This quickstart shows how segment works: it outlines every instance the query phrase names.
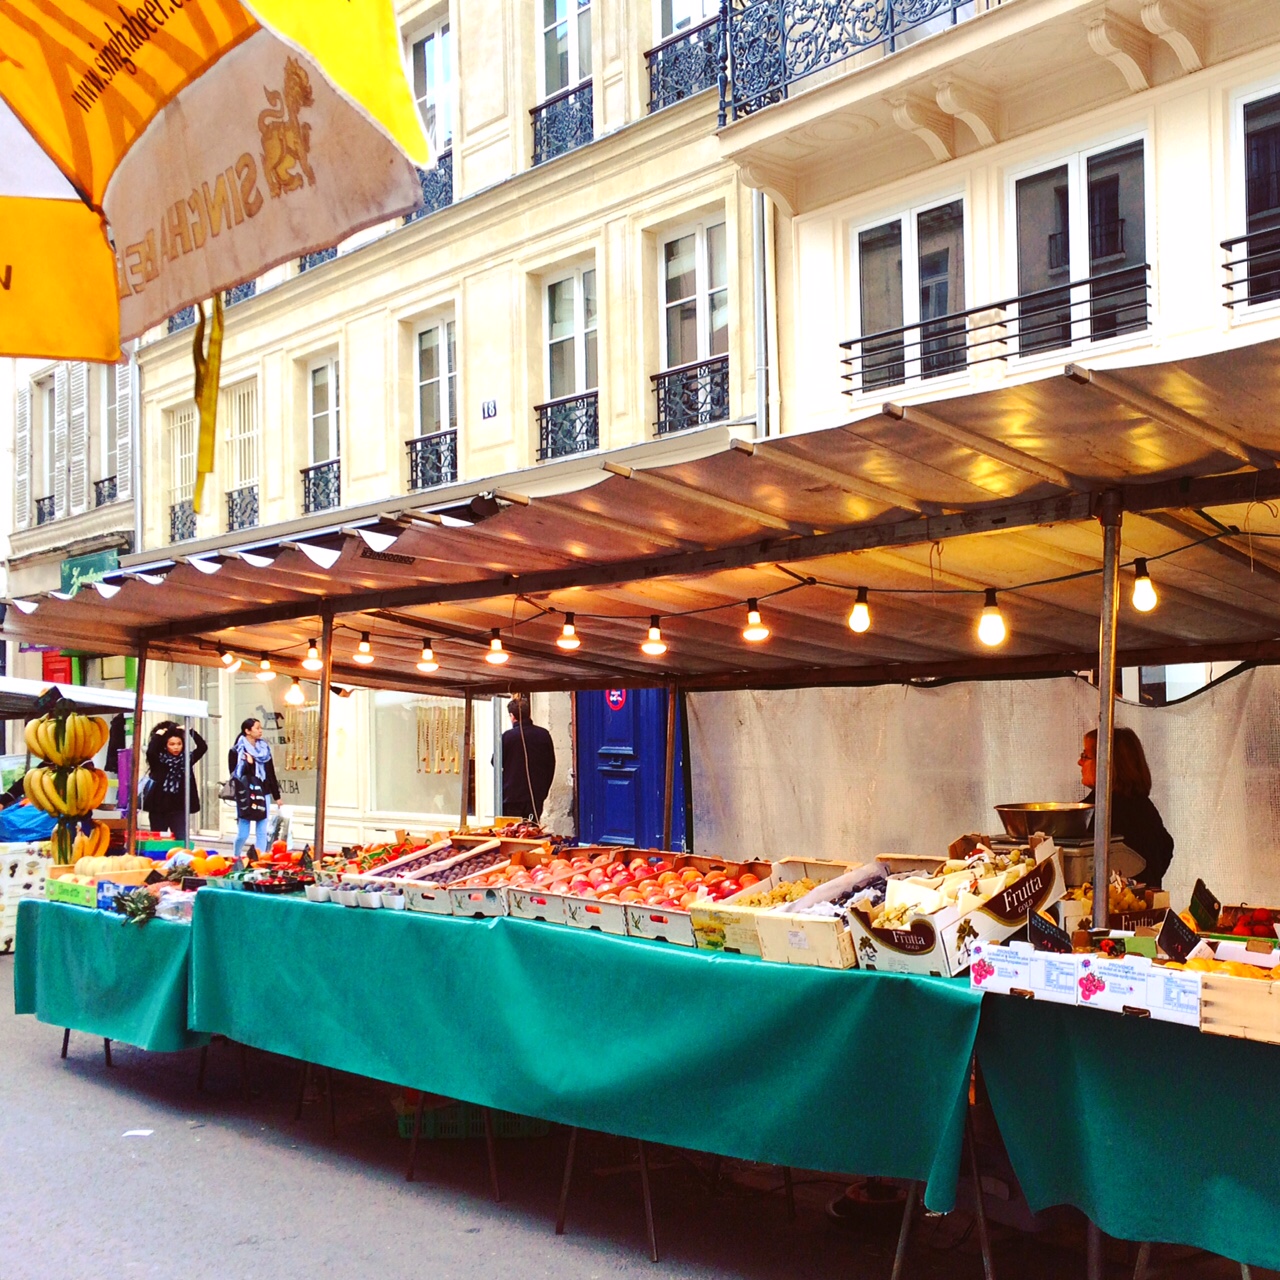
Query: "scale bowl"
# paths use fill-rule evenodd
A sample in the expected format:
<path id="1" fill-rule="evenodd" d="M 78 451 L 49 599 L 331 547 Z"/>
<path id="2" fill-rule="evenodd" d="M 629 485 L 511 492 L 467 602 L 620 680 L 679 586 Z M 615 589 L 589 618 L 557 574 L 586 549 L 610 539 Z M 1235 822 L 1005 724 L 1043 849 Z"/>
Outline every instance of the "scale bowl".
<path id="1" fill-rule="evenodd" d="M 1008 836 L 1024 842 L 1034 833 L 1040 832 L 1056 840 L 1077 841 L 1086 839 L 1091 833 L 1094 805 L 1082 802 L 1028 802 L 995 806 Z"/>

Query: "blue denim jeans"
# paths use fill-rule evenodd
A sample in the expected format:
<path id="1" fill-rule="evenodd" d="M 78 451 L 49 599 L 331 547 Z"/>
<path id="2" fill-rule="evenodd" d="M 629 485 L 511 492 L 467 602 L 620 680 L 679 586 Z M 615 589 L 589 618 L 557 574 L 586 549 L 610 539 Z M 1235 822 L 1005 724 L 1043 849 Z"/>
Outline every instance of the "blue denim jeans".
<path id="1" fill-rule="evenodd" d="M 271 822 L 271 802 L 268 798 L 266 817 L 256 821 L 245 818 L 238 819 L 238 829 L 234 847 L 234 856 L 238 858 L 249 839 L 251 828 L 256 826 L 254 846 L 260 855 L 268 852 L 266 845 Z"/>

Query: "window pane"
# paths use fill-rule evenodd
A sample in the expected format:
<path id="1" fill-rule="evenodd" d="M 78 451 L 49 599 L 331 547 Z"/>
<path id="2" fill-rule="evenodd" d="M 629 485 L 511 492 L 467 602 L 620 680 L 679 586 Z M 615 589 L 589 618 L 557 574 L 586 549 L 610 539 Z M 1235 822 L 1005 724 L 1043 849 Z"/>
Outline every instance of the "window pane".
<path id="1" fill-rule="evenodd" d="M 313 416 L 312 425 L 312 462 L 316 463 L 329 460 L 330 454 L 330 444 L 329 417 L 327 413 L 321 413 Z"/>
<path id="2" fill-rule="evenodd" d="M 709 227 L 706 233 L 709 279 L 709 287 L 713 290 L 727 287 L 727 240 L 725 223 Z"/>
<path id="3" fill-rule="evenodd" d="M 457 423 L 456 386 L 456 341 L 455 322 L 451 321 L 446 326 L 447 338 L 448 402 L 448 417 L 447 426 L 451 429 L 456 429 Z"/>
<path id="4" fill-rule="evenodd" d="M 439 330 L 433 327 L 419 334 L 419 368 L 418 373 L 419 383 L 440 377 L 439 346 Z"/>
<path id="5" fill-rule="evenodd" d="M 1244 106 L 1246 184 L 1246 208 L 1250 231 L 1280 224 L 1280 94 Z"/>
<path id="6" fill-rule="evenodd" d="M 552 400 L 576 393 L 575 360 L 575 344 L 572 336 L 551 344 L 549 354 L 549 393 Z"/>
<path id="7" fill-rule="evenodd" d="M 329 404 L 329 389 L 328 370 L 327 366 L 320 366 L 312 370 L 311 376 L 312 394 L 312 408 L 313 414 L 327 411 Z"/>
<path id="8" fill-rule="evenodd" d="M 863 387 L 868 388 L 894 384 L 903 380 L 903 335 L 897 332 L 875 340 L 872 335 L 900 329 L 903 324 L 901 221 L 895 221 L 859 234 L 859 260 Z"/>
<path id="9" fill-rule="evenodd" d="M 453 71 L 453 36 L 450 28 L 446 25 L 440 33 L 441 55 L 441 80 L 437 95 L 437 110 L 439 122 L 439 137 L 438 144 L 441 149 L 447 149 L 452 143 L 452 97 Z"/>
<path id="10" fill-rule="evenodd" d="M 548 290 L 549 337 L 552 342 L 572 335 L 574 328 L 574 280 L 570 278 L 551 285 Z"/>
<path id="11" fill-rule="evenodd" d="M 463 709 L 460 700 L 379 690 L 372 693 L 373 745 L 373 809 L 397 814 L 407 812 L 456 816 L 461 800 L 460 745 Z"/>
<path id="12" fill-rule="evenodd" d="M 710 294 L 710 321 L 709 352 L 711 356 L 727 355 L 728 351 L 728 329 L 729 307 L 727 290 L 721 290 Z"/>
<path id="13" fill-rule="evenodd" d="M 583 390 L 592 390 L 598 386 L 597 340 L 596 330 L 592 329 L 585 336 L 584 385 Z"/>
<path id="14" fill-rule="evenodd" d="M 1037 295 L 1019 304 L 1019 351 L 1026 353 L 1069 345 L 1071 340 L 1070 291 L 1054 287 L 1070 280 L 1069 221 L 1067 170 L 1064 166 L 1018 181 L 1016 193 L 1019 293 Z"/>
<path id="15" fill-rule="evenodd" d="M 964 311 L 963 206 L 960 200 L 922 213 L 917 217 L 917 233 L 920 321 L 933 320 Z M 965 321 L 961 318 L 922 325 L 921 369 L 923 376 L 936 376 L 963 367 L 965 363 Z"/>
<path id="16" fill-rule="evenodd" d="M 697 303 L 691 300 L 667 307 L 667 360 L 670 368 L 694 362 L 698 359 L 697 331 Z"/>
<path id="17" fill-rule="evenodd" d="M 428 382 L 420 386 L 420 434 L 429 435 L 441 429 L 440 412 L 440 387 L 438 382 Z"/>
<path id="18" fill-rule="evenodd" d="M 569 72 L 568 28 L 566 24 L 560 24 L 545 31 L 544 38 L 545 91 L 549 97 L 568 87 L 570 83 Z"/>
<path id="19" fill-rule="evenodd" d="M 1142 142 L 1137 142 L 1088 159 L 1088 222 L 1090 267 L 1090 337 L 1096 340 L 1147 327 L 1144 177 Z"/>
<path id="20" fill-rule="evenodd" d="M 696 236 L 690 235 L 668 242 L 664 247 L 666 301 L 670 303 L 694 297 L 696 290 Z"/>
<path id="21" fill-rule="evenodd" d="M 412 45 L 412 62 L 413 84 L 415 99 L 421 104 L 426 96 L 427 88 L 426 51 L 427 46 L 426 41 L 418 41 Z"/>
<path id="22" fill-rule="evenodd" d="M 591 13 L 588 0 L 578 0 L 578 57 L 577 80 L 584 80 L 592 75 L 591 28 Z"/>
<path id="23" fill-rule="evenodd" d="M 595 326 L 597 322 L 596 274 L 594 270 L 583 271 L 582 277 L 584 325 L 587 329 Z"/>

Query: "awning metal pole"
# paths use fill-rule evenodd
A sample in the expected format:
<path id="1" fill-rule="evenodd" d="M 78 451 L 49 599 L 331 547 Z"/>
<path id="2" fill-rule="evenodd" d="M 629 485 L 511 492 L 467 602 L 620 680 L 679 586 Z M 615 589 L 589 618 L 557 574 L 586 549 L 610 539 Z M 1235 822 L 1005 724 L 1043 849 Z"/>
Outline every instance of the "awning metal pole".
<path id="1" fill-rule="evenodd" d="M 327 611 L 322 618 L 321 654 L 323 663 L 320 682 L 318 717 L 318 730 L 315 805 L 313 829 L 313 857 L 318 862 L 324 851 L 327 790 L 329 727 L 332 680 L 333 615 Z"/>
<path id="2" fill-rule="evenodd" d="M 192 721 L 190 716 L 184 716 L 183 759 L 184 769 L 183 780 L 184 832 L 183 846 L 188 852 L 191 848 L 191 816 L 190 803 L 191 761 L 190 741 L 192 730 Z"/>
<path id="3" fill-rule="evenodd" d="M 663 817 L 663 850 L 670 850 L 672 846 L 675 756 L 678 701 L 677 686 L 673 683 L 668 685 Z"/>
<path id="4" fill-rule="evenodd" d="M 464 703 L 464 719 L 460 770 L 461 788 L 459 829 L 464 829 L 468 826 L 471 767 L 472 713 L 473 694 L 469 689 L 465 692 Z"/>
<path id="5" fill-rule="evenodd" d="M 1109 492 L 1103 495 L 1099 518 L 1103 528 L 1104 539 L 1098 671 L 1099 717 L 1096 747 L 1096 765 L 1094 831 L 1094 885 L 1093 924 L 1096 929 L 1107 926 L 1113 768 L 1113 739 L 1116 685 L 1116 645 L 1118 610 L 1118 585 L 1122 511 L 1120 494 Z"/>
<path id="6" fill-rule="evenodd" d="M 147 639 L 143 638 L 138 643 L 136 663 L 135 696 L 132 755 L 131 762 L 126 835 L 126 848 L 129 855 L 135 855 L 138 828 L 137 807 L 142 760 L 143 726 L 143 707 L 145 692 L 147 655 L 149 646 Z"/>

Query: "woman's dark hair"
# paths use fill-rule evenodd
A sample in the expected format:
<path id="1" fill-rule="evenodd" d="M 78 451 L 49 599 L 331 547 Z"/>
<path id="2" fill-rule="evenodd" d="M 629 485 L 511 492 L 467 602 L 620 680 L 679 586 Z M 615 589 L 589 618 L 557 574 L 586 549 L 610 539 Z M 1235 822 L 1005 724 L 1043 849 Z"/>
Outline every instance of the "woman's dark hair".
<path id="1" fill-rule="evenodd" d="M 1149 797 L 1152 786 L 1152 778 L 1143 747 L 1135 731 L 1128 728 L 1115 728 L 1113 735 L 1113 794 L 1126 797 Z M 1085 735 L 1085 740 L 1093 744 L 1096 752 L 1097 730 L 1090 730 Z"/>
<path id="2" fill-rule="evenodd" d="M 260 718 L 256 717 L 249 717 L 243 721 L 240 728 L 240 732 L 243 737 L 253 725 L 261 723 Z"/>

